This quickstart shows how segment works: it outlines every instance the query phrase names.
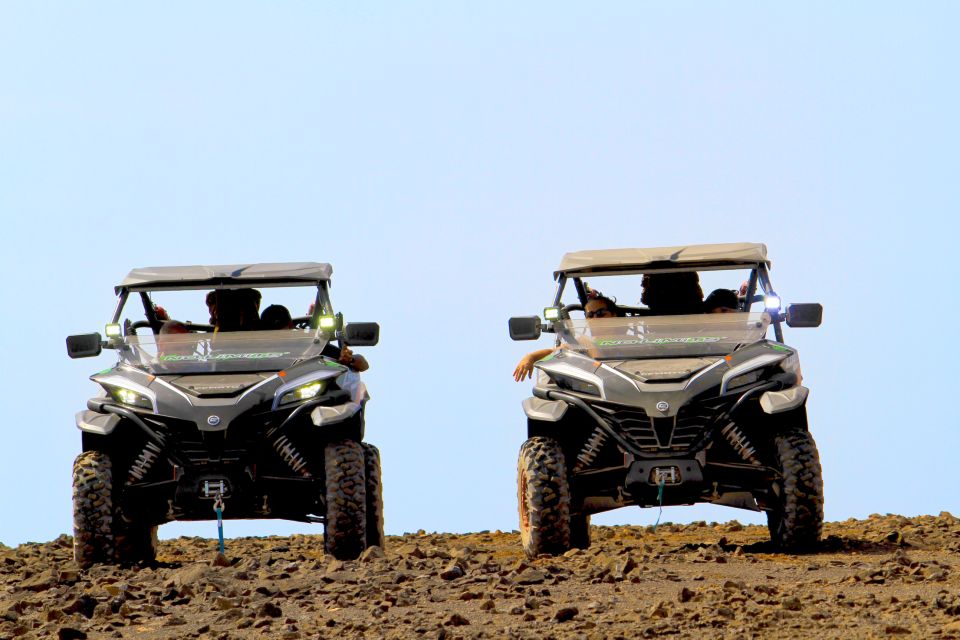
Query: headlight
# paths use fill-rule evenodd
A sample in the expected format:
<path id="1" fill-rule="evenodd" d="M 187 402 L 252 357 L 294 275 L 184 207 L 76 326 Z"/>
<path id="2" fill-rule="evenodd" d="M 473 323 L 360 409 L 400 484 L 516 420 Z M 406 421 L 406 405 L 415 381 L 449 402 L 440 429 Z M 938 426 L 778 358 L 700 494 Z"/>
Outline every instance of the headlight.
<path id="1" fill-rule="evenodd" d="M 289 391 L 282 396 L 279 401 L 278 406 L 282 406 L 305 401 L 314 398 L 323 393 L 327 385 L 327 380 L 317 380 L 301 385 Z"/>
<path id="2" fill-rule="evenodd" d="M 802 384 L 802 375 L 798 353 L 795 352 L 783 360 L 781 362 L 779 366 L 784 372 L 796 374 L 797 378 L 797 384 Z"/>
<path id="3" fill-rule="evenodd" d="M 761 369 L 757 369 L 736 377 L 730 380 L 727 386 L 729 388 L 734 388 L 754 383 L 760 379 L 762 371 Z"/>
<path id="4" fill-rule="evenodd" d="M 585 394 L 597 396 L 601 395 L 598 387 L 594 384 L 570 377 L 562 376 L 554 376 L 553 379 L 557 386 L 563 389 Z"/>
<path id="5" fill-rule="evenodd" d="M 151 399 L 144 395 L 133 390 L 118 386 L 108 385 L 103 385 L 111 397 L 118 402 L 125 405 L 141 408 L 149 410 L 153 410 L 153 405 Z"/>

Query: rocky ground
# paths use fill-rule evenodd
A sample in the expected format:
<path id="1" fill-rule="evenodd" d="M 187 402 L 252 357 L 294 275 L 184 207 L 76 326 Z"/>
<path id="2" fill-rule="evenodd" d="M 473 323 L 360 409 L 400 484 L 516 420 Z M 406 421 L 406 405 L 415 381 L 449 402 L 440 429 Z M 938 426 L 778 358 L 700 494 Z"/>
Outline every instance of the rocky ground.
<path id="1" fill-rule="evenodd" d="M 0 638 L 418 638 L 632 638 L 661 636 L 696 637 L 858 638 L 894 636 L 960 638 L 960 520 L 949 514 L 911 518 L 890 515 L 826 524 L 822 549 L 811 555 L 787 556 L 769 550 L 765 528 L 734 523 L 592 528 L 593 546 L 555 558 L 524 559 L 516 533 L 484 532 L 464 535 L 420 533 L 388 537 L 385 551 L 375 546 L 356 562 L 340 562 L 323 556 L 321 536 L 231 539 L 227 543 L 227 563 L 216 564 L 216 540 L 185 538 L 161 542 L 156 566 L 121 568 L 102 566 L 80 572 L 72 559 L 72 539 L 66 535 L 47 543 L 0 549 Z"/>

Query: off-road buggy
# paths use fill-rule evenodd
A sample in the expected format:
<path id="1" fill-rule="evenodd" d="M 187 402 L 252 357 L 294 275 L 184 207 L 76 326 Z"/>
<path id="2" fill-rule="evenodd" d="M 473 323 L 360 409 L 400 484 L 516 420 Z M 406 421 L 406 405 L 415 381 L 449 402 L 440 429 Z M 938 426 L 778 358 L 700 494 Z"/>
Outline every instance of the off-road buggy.
<path id="1" fill-rule="evenodd" d="M 353 346 L 376 345 L 380 332 L 377 323 L 344 323 L 334 310 L 328 292 L 332 267 L 321 262 L 213 266 L 134 268 L 116 289 L 118 304 L 103 338 L 99 333 L 70 336 L 66 343 L 72 358 L 98 355 L 103 347 L 117 350 L 118 363 L 90 377 L 101 390 L 75 418 L 82 435 L 82 452 L 75 460 L 73 472 L 74 540 L 76 561 L 84 568 L 95 563 L 133 563 L 154 560 L 158 524 L 185 520 L 277 518 L 325 524 L 325 551 L 338 558 L 356 558 L 367 546 L 384 544 L 379 451 L 363 441 L 366 392 L 357 372 L 338 362 L 339 351 L 330 342 Z M 246 312 L 256 322 L 261 298 L 283 302 L 308 315 L 289 318 L 284 328 L 262 330 L 245 321 L 245 330 L 229 330 L 226 314 Z M 203 320 L 191 323 L 188 313 Z"/>
<path id="2" fill-rule="evenodd" d="M 566 254 L 555 274 L 558 286 L 553 305 L 544 310 L 545 324 L 536 316 L 510 318 L 510 335 L 515 340 L 537 339 L 542 331 L 555 333 L 558 348 L 537 363 L 534 393 L 522 403 L 528 420 L 527 437 L 519 456 L 518 492 L 522 543 L 528 555 L 561 553 L 572 547 L 588 547 L 590 515 L 629 505 L 644 507 L 708 503 L 765 511 L 773 544 L 795 553 L 811 548 L 820 538 L 823 516 L 823 491 L 818 450 L 806 423 L 806 399 L 797 352 L 783 343 L 782 326 L 815 327 L 821 323 L 822 307 L 818 304 L 783 305 L 771 285 L 764 244 L 722 244 L 664 248 L 584 251 Z M 640 293 L 642 277 L 691 272 L 725 286 L 736 307 L 729 313 L 689 312 L 666 316 L 651 307 L 621 302 Z M 582 310 L 596 290 L 608 295 L 618 286 L 620 317 L 583 319 Z"/>

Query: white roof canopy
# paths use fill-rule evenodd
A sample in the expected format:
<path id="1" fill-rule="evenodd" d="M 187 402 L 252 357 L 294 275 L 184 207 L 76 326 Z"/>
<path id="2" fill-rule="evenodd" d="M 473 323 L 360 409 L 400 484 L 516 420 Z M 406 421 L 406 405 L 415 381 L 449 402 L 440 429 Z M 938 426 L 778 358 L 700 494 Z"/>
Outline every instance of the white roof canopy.
<path id="1" fill-rule="evenodd" d="M 305 262 L 294 262 L 290 263 L 270 263 L 202 266 L 198 265 L 188 266 L 149 267 L 132 269 L 117 288 L 141 289 L 211 286 L 230 284 L 256 286 L 262 286 L 272 283 L 286 283 L 291 284 L 316 282 L 329 280 L 332 273 L 332 266 L 327 263 Z"/>
<path id="2" fill-rule="evenodd" d="M 574 275 L 610 271 L 637 269 L 654 265 L 663 267 L 670 265 L 692 267 L 699 265 L 709 266 L 726 265 L 735 266 L 740 265 L 747 266 L 761 263 L 770 264 L 766 256 L 766 245 L 758 243 L 725 243 L 684 246 L 593 250 L 573 252 L 565 254 L 555 275 Z"/>

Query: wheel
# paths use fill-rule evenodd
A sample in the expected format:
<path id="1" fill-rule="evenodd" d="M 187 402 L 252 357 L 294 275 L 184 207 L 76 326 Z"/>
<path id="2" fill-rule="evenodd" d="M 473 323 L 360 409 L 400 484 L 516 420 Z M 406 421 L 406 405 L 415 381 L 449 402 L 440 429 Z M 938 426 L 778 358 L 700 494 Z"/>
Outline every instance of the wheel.
<path id="1" fill-rule="evenodd" d="M 127 523 L 119 516 L 114 518 L 115 526 L 114 537 L 115 541 L 116 559 L 119 564 L 129 564 L 150 563 L 155 561 L 158 541 L 158 526 L 143 525 L 136 523 Z"/>
<path id="2" fill-rule="evenodd" d="M 113 533 L 112 466 L 110 458 L 104 453 L 96 451 L 90 451 L 80 454 L 74 461 L 73 474 L 74 559 L 83 570 L 97 563 L 113 563 L 115 558 L 115 550 Z"/>
<path id="3" fill-rule="evenodd" d="M 582 514 L 571 515 L 570 522 L 570 543 L 572 548 L 586 549 L 591 545 L 590 533 L 590 516 Z"/>
<path id="4" fill-rule="evenodd" d="M 326 486 L 326 521 L 324 534 L 325 552 L 340 560 L 356 559 L 365 548 L 366 501 L 364 452 L 358 442 L 345 440 L 327 445 L 324 454 Z"/>
<path id="5" fill-rule="evenodd" d="M 518 495 L 521 541 L 526 555 L 532 558 L 544 553 L 554 555 L 561 554 L 571 547 L 570 495 L 564 455 L 559 444 L 550 437 L 532 437 L 521 446 L 518 463 Z"/>
<path id="6" fill-rule="evenodd" d="M 364 453 L 365 472 L 366 507 L 366 547 L 377 546 L 384 547 L 384 527 L 381 466 L 380 461 L 380 453 L 377 447 L 368 443 L 360 443 Z"/>
<path id="7" fill-rule="evenodd" d="M 823 520 L 823 485 L 819 457 L 815 441 L 808 431 L 790 430 L 774 439 L 776 466 L 781 473 L 782 479 L 773 507 L 767 512 L 768 522 L 772 542 L 786 552 L 802 552 L 812 550 L 820 539 Z"/>
<path id="8" fill-rule="evenodd" d="M 125 520 L 121 518 L 114 503 L 114 489 L 111 458 L 106 454 L 98 451 L 89 451 L 81 454 L 75 459 L 73 471 L 74 543 L 74 558 L 82 569 L 99 563 L 112 564 L 132 564 L 155 561 L 158 527 Z"/>

